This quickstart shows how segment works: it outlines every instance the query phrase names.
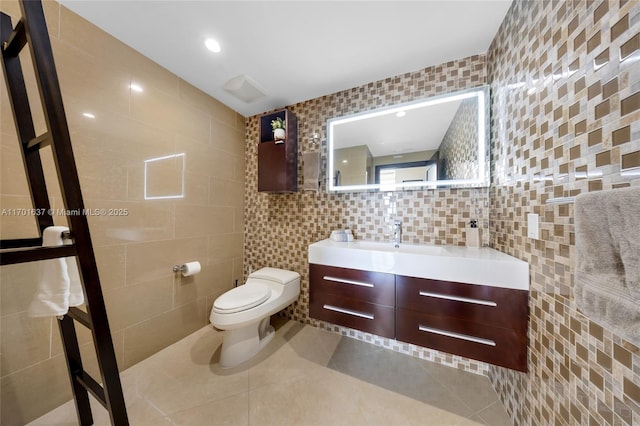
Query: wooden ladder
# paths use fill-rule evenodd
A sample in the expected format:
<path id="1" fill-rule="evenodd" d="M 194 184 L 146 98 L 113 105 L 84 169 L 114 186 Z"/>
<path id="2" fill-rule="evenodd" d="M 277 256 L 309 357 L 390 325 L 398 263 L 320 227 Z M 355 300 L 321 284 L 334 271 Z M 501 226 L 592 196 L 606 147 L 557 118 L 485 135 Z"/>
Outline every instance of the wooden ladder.
<path id="1" fill-rule="evenodd" d="M 73 306 L 58 321 L 79 423 L 83 425 L 94 424 L 89 399 L 89 391 L 108 411 L 113 425 L 128 425 L 127 413 L 100 283 L 76 166 L 50 41 L 41 1 L 21 0 L 22 19 L 13 27 L 9 15 L 0 13 L 0 39 L 2 55 L 2 64 L 30 191 L 31 198 L 39 230 L 39 237 L 0 241 L 0 265 L 4 265 L 75 256 L 85 296 L 86 312 Z M 51 146 L 65 210 L 83 213 L 67 216 L 73 245 L 42 247 L 42 237 L 44 229 L 54 224 L 39 150 L 46 146 Z M 47 128 L 47 133 L 36 136 L 19 54 L 25 46 L 29 46 Z M 101 376 L 102 385 L 83 369 L 74 320 L 91 330 Z"/>

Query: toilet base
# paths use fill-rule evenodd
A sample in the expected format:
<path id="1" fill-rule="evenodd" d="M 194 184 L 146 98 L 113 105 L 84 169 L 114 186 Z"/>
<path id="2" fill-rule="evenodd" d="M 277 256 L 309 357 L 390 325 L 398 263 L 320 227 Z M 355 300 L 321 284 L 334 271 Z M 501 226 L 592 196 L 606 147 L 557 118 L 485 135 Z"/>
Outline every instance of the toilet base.
<path id="1" fill-rule="evenodd" d="M 242 328 L 230 330 L 225 330 L 222 345 L 219 362 L 222 368 L 229 368 L 234 367 L 250 359 L 254 356 L 273 339 L 275 332 L 274 328 L 269 325 L 270 316 L 262 320 L 259 324 L 254 323 Z"/>

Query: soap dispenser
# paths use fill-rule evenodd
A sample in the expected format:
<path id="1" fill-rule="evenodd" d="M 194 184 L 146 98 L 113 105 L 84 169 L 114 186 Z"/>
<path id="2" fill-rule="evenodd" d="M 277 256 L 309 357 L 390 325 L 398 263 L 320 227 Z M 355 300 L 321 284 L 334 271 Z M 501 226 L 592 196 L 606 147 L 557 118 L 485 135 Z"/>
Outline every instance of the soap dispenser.
<path id="1" fill-rule="evenodd" d="M 477 226 L 477 220 L 474 219 L 470 221 L 469 227 L 466 230 L 466 246 L 470 248 L 481 248 L 480 230 Z"/>

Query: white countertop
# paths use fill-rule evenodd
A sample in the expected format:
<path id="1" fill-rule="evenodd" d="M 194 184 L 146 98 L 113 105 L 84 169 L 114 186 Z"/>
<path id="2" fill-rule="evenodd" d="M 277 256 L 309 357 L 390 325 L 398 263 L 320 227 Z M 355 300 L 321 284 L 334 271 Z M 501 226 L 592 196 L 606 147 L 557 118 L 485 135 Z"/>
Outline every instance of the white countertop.
<path id="1" fill-rule="evenodd" d="M 402 244 L 396 249 L 392 243 L 386 243 L 357 240 L 353 242 L 336 242 L 328 238 L 310 245 L 308 249 L 309 263 L 347 268 L 389 273 L 407 276 L 514 289 L 529 290 L 529 266 L 526 262 L 488 247 L 478 248 L 471 248 L 455 246 L 446 246 Z"/>

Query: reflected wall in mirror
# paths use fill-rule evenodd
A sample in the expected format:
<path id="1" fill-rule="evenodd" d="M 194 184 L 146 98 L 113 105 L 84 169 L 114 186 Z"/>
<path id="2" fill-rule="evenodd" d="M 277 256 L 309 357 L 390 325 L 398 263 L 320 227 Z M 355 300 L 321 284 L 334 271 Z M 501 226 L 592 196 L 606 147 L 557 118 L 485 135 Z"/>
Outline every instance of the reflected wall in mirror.
<path id="1" fill-rule="evenodd" d="M 475 88 L 382 108 L 357 114 L 329 119 L 327 123 L 327 147 L 328 151 L 327 174 L 329 191 L 393 190 L 418 188 L 453 187 L 483 187 L 489 185 L 489 86 Z"/>

